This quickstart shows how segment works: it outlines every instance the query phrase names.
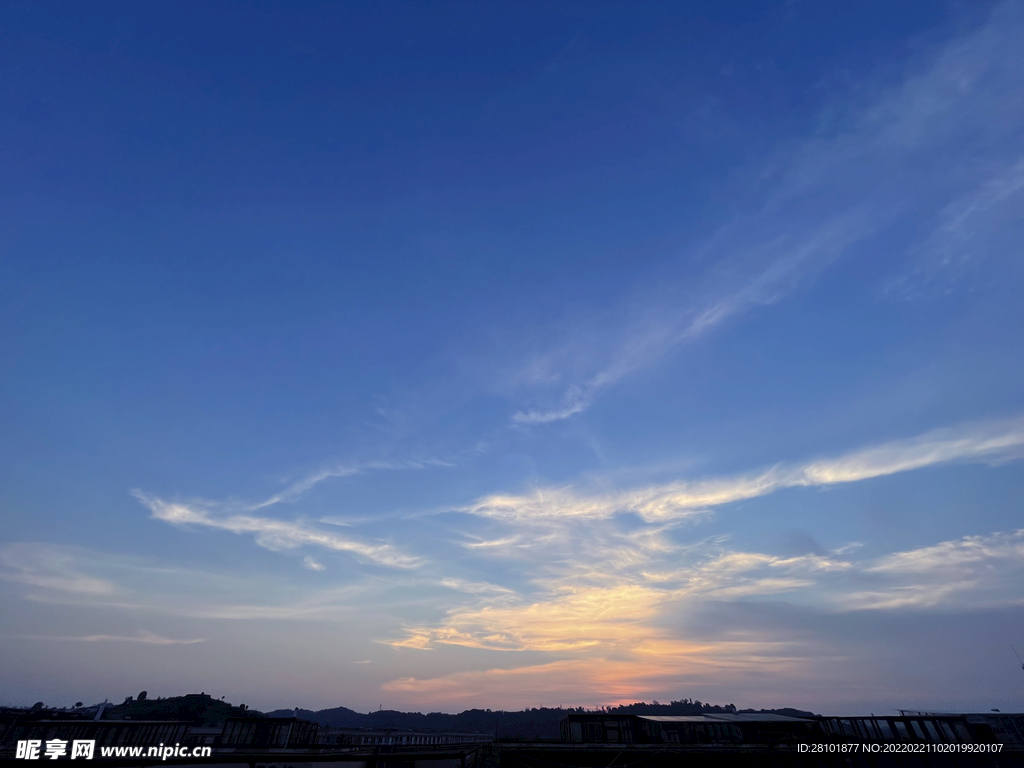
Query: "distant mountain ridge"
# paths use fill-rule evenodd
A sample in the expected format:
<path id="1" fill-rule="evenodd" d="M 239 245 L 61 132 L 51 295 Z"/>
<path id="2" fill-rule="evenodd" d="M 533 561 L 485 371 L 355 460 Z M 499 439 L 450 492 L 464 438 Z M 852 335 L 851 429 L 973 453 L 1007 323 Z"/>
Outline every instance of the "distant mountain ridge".
<path id="1" fill-rule="evenodd" d="M 769 713 L 799 717 L 814 717 L 812 712 L 791 708 L 763 710 L 739 710 L 733 705 L 713 705 L 694 700 L 685 699 L 665 704 L 640 702 L 595 710 L 581 708 L 535 708 L 518 711 L 471 709 L 457 714 L 406 712 L 383 710 L 363 714 L 345 707 L 332 708 L 315 711 L 303 709 L 277 710 L 267 713 L 269 717 L 297 717 L 315 722 L 327 727 L 381 729 L 389 728 L 417 730 L 496 733 L 501 738 L 548 739 L 559 739 L 559 722 L 566 714 L 599 712 L 611 714 L 690 715 L 724 713 Z"/>
<path id="2" fill-rule="evenodd" d="M 738 710 L 733 704 L 713 705 L 696 700 L 684 699 L 666 704 L 640 702 L 592 710 L 581 708 L 534 708 L 517 711 L 474 709 L 455 714 L 436 712 L 426 713 L 383 710 L 363 714 L 342 706 L 315 711 L 306 709 L 279 709 L 265 714 L 242 705 L 234 706 L 222 699 L 216 699 L 204 693 L 174 697 L 149 699 L 143 691 L 138 697 L 129 697 L 120 705 L 106 704 L 60 710 L 93 717 L 100 709 L 104 720 L 174 720 L 209 726 L 219 725 L 231 717 L 297 717 L 335 728 L 396 729 L 497 734 L 500 738 L 543 739 L 559 739 L 559 721 L 569 713 L 587 713 L 665 715 L 693 715 L 723 713 L 770 713 L 798 717 L 813 717 L 814 713 L 792 708 Z M 41 702 L 33 710 L 52 712 L 51 717 L 57 717 L 58 709 L 44 709 Z"/>

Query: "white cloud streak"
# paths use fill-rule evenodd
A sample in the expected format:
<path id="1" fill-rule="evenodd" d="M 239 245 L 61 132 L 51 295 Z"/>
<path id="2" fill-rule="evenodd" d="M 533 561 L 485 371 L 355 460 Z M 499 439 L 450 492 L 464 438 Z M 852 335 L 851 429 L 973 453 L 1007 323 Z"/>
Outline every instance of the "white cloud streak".
<path id="1" fill-rule="evenodd" d="M 435 458 L 391 462 L 387 461 L 369 462 L 335 465 L 318 470 L 293 483 L 279 493 L 275 494 L 263 501 L 248 507 L 248 511 L 256 511 L 276 504 L 293 502 L 319 483 L 329 479 L 354 476 L 377 470 L 392 470 L 423 469 L 429 467 L 447 467 L 453 464 Z"/>
<path id="2" fill-rule="evenodd" d="M 585 494 L 570 488 L 542 489 L 523 495 L 489 495 L 461 510 L 477 516 L 506 520 L 523 520 L 552 518 L 601 519 L 625 512 L 635 513 L 646 522 L 677 521 L 702 515 L 709 508 L 766 495 L 785 488 L 802 487 L 820 487 L 865 480 L 952 462 L 1002 461 L 1021 457 L 1024 453 L 1024 418 L 978 423 L 933 431 L 910 439 L 894 441 L 837 457 L 790 466 L 780 465 L 753 474 L 699 481 L 678 482 L 604 494 Z M 487 542 L 473 542 L 469 546 L 480 548 L 487 546 Z"/>
<path id="3" fill-rule="evenodd" d="M 383 688 L 415 696 L 418 701 L 447 700 L 469 701 L 506 691 L 530 701 L 543 692 L 558 697 L 571 690 L 577 698 L 602 703 L 627 702 L 693 687 L 750 691 L 751 681 L 777 675 L 778 684 L 817 690 L 833 675 L 836 688 L 847 688 L 877 661 L 870 647 L 874 630 L 844 637 L 844 629 L 882 624 L 889 627 L 932 621 L 937 617 L 1024 605 L 1024 530 L 959 539 L 863 560 L 852 559 L 846 546 L 825 554 L 789 557 L 735 550 L 709 542 L 694 564 L 677 568 L 678 553 L 650 564 L 670 567 L 638 576 L 625 572 L 610 574 L 604 585 L 588 584 L 585 579 L 568 579 L 558 588 L 502 605 L 482 602 L 453 609 L 436 624 L 412 626 L 392 644 L 402 648 L 427 650 L 455 646 L 499 652 L 504 656 L 487 669 L 462 671 L 430 677 L 397 677 Z M 754 603 L 772 601 L 771 615 L 804 617 L 805 621 L 792 627 L 760 622 Z M 735 617 L 730 626 L 710 629 L 704 624 L 709 613 Z M 778 691 L 766 690 L 765 701 L 771 701 Z M 930 619 L 909 614 L 931 613 Z M 885 683 L 875 675 L 873 686 Z"/>
<path id="4" fill-rule="evenodd" d="M 908 258 L 919 261 L 917 269 L 892 281 L 889 287 L 910 294 L 940 271 L 953 280 L 975 262 L 1016 259 L 1019 252 L 1014 236 L 998 234 L 1024 209 L 1019 148 L 1024 137 L 1024 91 L 1022 87 L 1024 19 L 1019 4 L 1005 3 L 977 30 L 936 49 L 910 67 L 901 82 L 878 91 L 855 111 L 826 109 L 818 133 L 769 160 L 765 169 L 749 173 L 746 186 L 762 190 L 760 199 L 689 254 L 693 263 L 713 265 L 702 274 L 664 279 L 675 288 L 640 286 L 632 297 L 587 319 L 586 326 L 601 326 L 603 332 L 571 327 L 557 344 L 522 367 L 519 393 L 537 404 L 517 411 L 511 419 L 518 424 L 544 424 L 569 418 L 587 410 L 604 390 L 640 370 L 650 367 L 684 345 L 757 307 L 778 303 L 824 268 L 897 224 L 918 228 L 927 234 L 896 252 L 898 271 Z"/>
<path id="5" fill-rule="evenodd" d="M 819 487 L 859 481 L 958 461 L 998 463 L 1024 457 L 1024 419 L 1018 418 L 961 425 L 797 465 L 776 467 L 752 475 L 599 494 L 580 494 L 571 489 L 539 490 L 529 495 L 488 496 L 462 510 L 490 522 L 496 536 L 469 536 L 462 546 L 473 556 L 492 563 L 495 557 L 528 560 L 529 588 L 509 594 L 479 594 L 474 600 L 448 610 L 437 622 L 412 625 L 390 643 L 398 647 L 428 649 L 446 645 L 505 651 L 526 651 L 635 661 L 656 646 L 669 655 L 692 644 L 666 623 L 710 602 L 784 599 L 825 612 L 916 610 L 938 607 L 961 609 L 1024 603 L 1024 530 L 969 536 L 874 557 L 856 557 L 861 548 L 855 541 L 835 549 L 790 556 L 731 548 L 725 536 L 683 545 L 675 534 L 680 524 L 712 507 L 793 487 Z M 623 527 L 615 518 L 620 512 L 633 512 L 641 519 Z"/>
<path id="6" fill-rule="evenodd" d="M 521 597 L 497 603 L 488 599 L 449 611 L 438 625 L 408 627 L 403 637 L 390 642 L 397 647 L 428 649 L 438 644 L 507 651 L 596 652 L 603 654 L 629 654 L 652 644 L 677 642 L 663 626 L 664 618 L 706 601 L 732 601 L 784 594 L 827 611 L 922 609 L 943 605 L 971 606 L 1024 603 L 1019 585 L 1024 573 L 1024 529 L 1013 532 L 968 537 L 866 560 L 856 560 L 836 550 L 828 554 L 781 557 L 759 552 L 729 550 L 716 543 L 703 544 L 699 560 L 692 566 L 666 568 L 669 558 L 648 556 L 647 569 L 639 573 L 610 564 L 603 568 L 602 583 L 596 584 L 584 567 L 566 578 L 548 580 L 555 585 L 529 600 Z"/>
<path id="7" fill-rule="evenodd" d="M 1024 560 L 1024 529 L 1010 534 L 995 534 L 991 536 L 968 536 L 959 540 L 943 542 L 936 545 L 894 554 L 881 558 L 867 570 L 872 573 L 895 574 L 929 574 L 938 573 L 946 576 L 955 571 L 962 571 L 983 562 Z"/>
<path id="8" fill-rule="evenodd" d="M 416 558 L 403 554 L 390 544 L 382 543 L 372 543 L 321 530 L 299 521 L 287 521 L 247 514 L 214 515 L 194 505 L 165 501 L 134 490 L 133 495 L 152 512 L 152 518 L 180 526 L 199 526 L 223 530 L 238 534 L 253 534 L 258 545 L 274 551 L 292 550 L 302 546 L 314 546 L 329 550 L 350 553 L 370 562 L 397 568 L 415 568 L 421 562 Z"/>

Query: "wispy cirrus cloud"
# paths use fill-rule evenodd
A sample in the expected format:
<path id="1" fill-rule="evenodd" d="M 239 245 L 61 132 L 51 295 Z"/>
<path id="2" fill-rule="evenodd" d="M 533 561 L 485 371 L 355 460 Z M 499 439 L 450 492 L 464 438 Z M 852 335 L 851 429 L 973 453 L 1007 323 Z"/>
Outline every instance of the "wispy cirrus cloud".
<path id="1" fill-rule="evenodd" d="M 419 470 L 431 467 L 450 467 L 452 463 L 436 458 L 424 458 L 396 461 L 376 461 L 329 465 L 309 474 L 261 502 L 250 504 L 237 501 L 223 502 L 196 500 L 186 502 L 168 501 L 136 489 L 131 494 L 150 510 L 154 519 L 185 527 L 199 526 L 224 530 L 239 534 L 252 533 L 258 545 L 276 551 L 293 550 L 306 545 L 339 552 L 348 552 L 366 561 L 397 568 L 415 568 L 422 562 L 417 558 L 400 552 L 392 544 L 370 541 L 325 530 L 314 523 L 301 520 L 283 520 L 256 513 L 278 504 L 295 502 L 316 485 L 330 479 L 361 475 L 373 471 Z M 303 561 L 306 568 L 315 571 L 325 570 L 326 566 L 311 556 L 306 556 Z M 319 522 L 335 526 L 346 526 L 352 521 L 348 519 L 322 518 Z"/>
<path id="2" fill-rule="evenodd" d="M 238 534 L 252 534 L 259 546 L 276 551 L 291 550 L 304 546 L 313 546 L 340 552 L 347 552 L 374 563 L 399 568 L 415 568 L 421 561 L 417 558 L 404 554 L 390 544 L 369 542 L 337 534 L 300 521 L 288 521 L 248 514 L 216 514 L 196 505 L 166 501 L 135 490 L 132 494 L 151 511 L 153 518 L 179 526 L 199 526 L 223 530 Z"/>
<path id="3" fill-rule="evenodd" d="M 430 467 L 451 467 L 452 463 L 436 458 L 396 461 L 379 461 L 329 465 L 309 474 L 261 502 L 247 507 L 248 511 L 256 511 L 276 504 L 293 502 L 318 484 L 330 479 L 361 475 L 371 471 L 390 471 L 424 469 Z"/>
<path id="4" fill-rule="evenodd" d="M 1017 417 L 941 429 L 840 455 L 744 476 L 601 494 L 580 494 L 571 489 L 543 490 L 524 496 L 489 496 L 461 510 L 490 522 L 492 536 L 467 536 L 463 548 L 483 562 L 520 560 L 529 577 L 525 585 L 513 592 L 482 594 L 446 610 L 436 621 L 411 624 L 387 641 L 392 647 L 423 650 L 460 647 L 510 654 L 541 654 L 559 661 L 445 675 L 438 678 L 399 678 L 385 688 L 423 696 L 425 701 L 476 684 L 488 688 L 502 681 L 539 681 L 544 674 L 583 667 L 608 671 L 608 675 L 588 675 L 587 684 L 613 698 L 616 690 L 642 690 L 650 674 L 668 679 L 703 679 L 715 669 L 749 675 L 759 664 L 821 656 L 821 652 L 794 642 L 775 646 L 765 637 L 726 638 L 715 642 L 701 641 L 688 629 L 687 618 L 709 605 L 782 600 L 815 613 L 833 615 L 859 612 L 995 609 L 1024 603 L 1024 529 L 963 537 L 880 555 L 862 556 L 859 543 L 789 556 L 733 546 L 726 535 L 687 541 L 680 527 L 700 510 L 792 487 L 819 487 L 859 481 L 956 461 L 998 463 L 1024 457 L 1024 420 Z M 635 513 L 634 523 L 621 525 L 620 512 Z"/>
<path id="5" fill-rule="evenodd" d="M 485 581 L 474 581 L 452 575 L 426 575 L 419 571 L 404 570 L 337 583 L 326 579 L 313 589 L 307 584 L 290 584 L 274 573 L 244 574 L 170 567 L 149 559 L 77 547 L 39 543 L 11 543 L 0 547 L 0 580 L 21 586 L 23 597 L 35 603 L 70 606 L 123 613 L 233 621 L 257 620 L 345 622 L 359 616 L 384 616 L 396 605 L 405 605 L 412 601 L 428 605 L 445 605 L 464 596 L 497 599 L 516 595 L 513 589 Z M 102 584 L 102 589 L 83 590 L 82 585 Z"/>
<path id="6" fill-rule="evenodd" d="M 588 409 L 605 390 L 639 371 L 647 369 L 693 341 L 759 307 L 772 305 L 794 293 L 837 259 L 878 251 L 872 243 L 891 229 L 921 233 L 908 243 L 902 236 L 885 246 L 894 274 L 883 291 L 912 298 L 941 280 L 944 290 L 977 266 L 1016 264 L 1020 232 L 1011 225 L 1024 213 L 1024 188 L 1019 148 L 1024 137 L 1024 103 L 1020 81 L 1024 57 L 1018 42 L 1024 31 L 1024 15 L 1016 3 L 1003 3 L 980 28 L 920 54 L 898 82 L 862 87 L 848 107 L 825 106 L 816 132 L 743 175 L 744 199 L 732 220 L 664 268 L 659 285 L 638 285 L 629 297 L 570 326 L 546 350 L 531 357 L 521 368 L 515 395 L 528 404 L 511 417 L 516 424 L 543 424 L 567 419 Z"/>
<path id="7" fill-rule="evenodd" d="M 582 587 L 556 595 L 545 601 L 509 606 L 487 605 L 451 611 L 439 628 L 411 628 L 405 637 L 390 643 L 397 647 L 429 648 L 432 644 L 440 643 L 495 650 L 573 651 L 600 645 L 618 645 L 641 640 L 649 631 L 647 621 L 654 617 L 656 602 L 662 597 L 657 591 L 638 585 L 625 584 L 614 588 Z"/>
<path id="8" fill-rule="evenodd" d="M 585 493 L 570 488 L 542 489 L 523 495 L 491 495 L 460 510 L 489 522 L 489 535 L 466 536 L 462 547 L 482 562 L 522 562 L 529 572 L 528 589 L 499 599 L 482 599 L 451 609 L 439 625 L 412 627 L 396 641 L 400 646 L 426 648 L 438 642 L 492 649 L 551 651 L 602 646 L 612 637 L 650 636 L 657 617 L 665 616 L 671 603 L 762 598 L 782 594 L 825 606 L 853 609 L 934 606 L 966 594 L 990 595 L 997 603 L 1012 592 L 1005 577 L 1020 565 L 1019 534 L 998 534 L 889 555 L 879 560 L 854 560 L 855 545 L 790 557 L 727 548 L 727 539 L 711 537 L 685 543 L 679 525 L 697 522 L 714 507 L 795 487 L 822 487 L 855 482 L 952 462 L 1002 462 L 1024 456 L 1024 420 L 1018 418 L 966 424 L 853 451 L 839 456 L 727 478 L 671 483 L 624 491 Z M 587 619 L 589 606 L 615 606 L 626 592 L 630 595 L 618 621 L 605 622 L 595 610 L 591 618 L 606 629 L 596 630 Z M 623 526 L 622 513 L 632 513 L 634 522 Z"/>
<path id="9" fill-rule="evenodd" d="M 484 497 L 461 510 L 477 516 L 509 521 L 555 519 L 601 519 L 625 512 L 635 513 L 647 523 L 700 517 L 709 508 L 766 495 L 785 488 L 802 487 L 821 487 L 870 479 L 952 462 L 1003 461 L 1024 456 L 1024 417 L 968 424 L 936 430 L 909 439 L 893 441 L 835 457 L 794 465 L 779 465 L 751 474 L 706 480 L 676 482 L 633 489 L 595 494 L 568 488 L 539 489 L 529 494 L 497 494 Z M 468 546 L 479 548 L 489 546 L 488 542 L 473 541 Z"/>
<path id="10" fill-rule="evenodd" d="M 0 551 L 0 563 L 3 567 L 0 578 L 31 587 L 66 592 L 83 596 L 109 596 L 116 592 L 116 585 L 111 580 L 83 572 L 72 550 L 64 547 L 55 547 L 43 544 L 26 542 L 9 544 Z"/>
<path id="11" fill-rule="evenodd" d="M 600 365 L 595 372 L 565 388 L 554 406 L 517 411 L 511 419 L 520 424 L 540 424 L 563 420 L 587 410 L 602 391 L 618 383 L 631 374 L 651 366 L 682 345 L 697 339 L 729 320 L 755 307 L 774 304 L 795 288 L 806 271 L 817 268 L 838 257 L 845 248 L 867 233 L 869 226 L 862 210 L 845 210 L 809 233 L 804 241 L 794 244 L 782 236 L 750 248 L 757 251 L 757 264 L 720 264 L 724 271 L 752 274 L 745 282 L 724 289 L 708 287 L 706 295 L 690 295 L 667 304 L 656 294 L 637 299 L 643 310 L 628 306 L 618 312 L 632 316 L 624 330 L 609 330 L 598 344 L 592 345 L 578 338 L 565 342 L 562 348 L 531 362 L 521 380 L 562 381 L 568 374 L 557 370 L 562 366 L 577 369 Z M 727 249 L 712 240 L 703 250 Z M 776 258 L 764 266 L 765 252 L 776 252 Z M 705 279 L 709 283 L 722 282 L 722 277 Z M 702 253 L 701 261 L 716 258 Z"/>
<path id="12" fill-rule="evenodd" d="M 1024 218 L 1024 157 L 1008 161 L 1005 169 L 995 171 L 993 176 L 948 204 L 940 215 L 930 234 L 915 248 L 909 265 L 886 282 L 882 289 L 882 295 L 909 300 L 947 294 L 967 275 L 995 262 L 999 272 L 1004 271 L 1005 264 L 999 264 L 1000 258 L 1013 249 L 1021 236 L 1021 222 Z"/>
<path id="13" fill-rule="evenodd" d="M 642 656 L 656 646 L 670 655 L 674 647 L 684 648 L 692 644 L 680 630 L 671 628 L 671 619 L 709 601 L 731 601 L 782 595 L 825 612 L 908 609 L 1016 604 L 1024 602 L 1019 583 L 1024 574 L 1024 529 L 954 540 L 874 558 L 857 559 L 837 551 L 823 555 L 780 557 L 764 553 L 729 549 L 723 542 L 706 542 L 688 553 L 694 564 L 676 568 L 677 555 L 649 559 L 644 570 L 603 568 L 601 583 L 593 583 L 592 574 L 562 564 L 563 579 L 549 571 L 538 596 L 496 603 L 487 600 L 450 610 L 438 624 L 408 627 L 403 636 L 389 642 L 396 647 L 424 649 L 447 645 L 502 651 L 525 651 L 623 658 Z"/>
<path id="14" fill-rule="evenodd" d="M 75 636 L 27 635 L 22 635 L 18 637 L 29 639 L 74 642 L 129 642 L 163 646 L 172 645 L 190 645 L 205 642 L 205 639 L 176 639 L 163 637 L 153 633 L 143 632 L 136 635 L 118 635 L 102 634 Z"/>
<path id="15" fill-rule="evenodd" d="M 940 572 L 944 574 L 969 568 L 983 561 L 1024 559 L 1024 530 L 1011 534 L 998 534 L 991 536 L 966 536 L 959 540 L 943 542 L 936 545 L 890 555 L 880 559 L 870 568 L 870 572 L 893 574 L 920 574 Z"/>
<path id="16" fill-rule="evenodd" d="M 780 557 L 707 545 L 703 560 L 687 567 L 649 573 L 645 579 L 622 575 L 615 586 L 570 585 L 514 604 L 466 606 L 450 612 L 436 625 L 408 627 L 404 636 L 391 641 L 396 647 L 428 650 L 454 645 L 505 653 L 509 660 L 484 669 L 421 677 L 399 677 L 381 687 L 404 694 L 419 702 L 489 700 L 501 690 L 526 702 L 547 695 L 557 702 L 569 692 L 579 702 L 616 703 L 692 689 L 742 690 L 745 696 L 755 696 L 756 680 L 777 679 L 816 690 L 834 674 L 838 685 L 848 687 L 850 670 L 835 672 L 839 664 L 864 671 L 863 655 L 837 638 L 822 637 L 822 629 L 853 615 L 855 625 L 864 625 L 864 612 L 905 621 L 909 611 L 977 611 L 1024 605 L 1024 530 L 964 538 L 861 561 L 835 552 L 825 556 Z M 822 616 L 823 620 L 782 632 L 751 625 L 708 636 L 701 618 L 708 606 L 749 605 L 766 599 L 774 600 L 772 612 L 779 612 L 781 599 L 799 607 L 803 617 Z M 774 694 L 769 689 L 762 694 L 769 702 Z"/>

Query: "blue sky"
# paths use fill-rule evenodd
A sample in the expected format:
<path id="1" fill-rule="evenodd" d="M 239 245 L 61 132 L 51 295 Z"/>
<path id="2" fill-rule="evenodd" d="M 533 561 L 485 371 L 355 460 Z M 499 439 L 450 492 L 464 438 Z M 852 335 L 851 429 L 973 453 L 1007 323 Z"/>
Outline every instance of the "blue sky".
<path id="1" fill-rule="evenodd" d="M 683 698 L 850 713 L 915 708 L 1020 710 L 1024 687 L 1009 644 L 1024 646 L 1024 359 L 1021 355 L 1024 219 L 1024 13 L 1018 3 L 865 3 L 852 7 L 801 1 L 732 4 L 468 3 L 7 4 L 0 25 L 0 233 L 0 588 L 3 704 L 205 692 L 258 707 L 452 710 Z"/>

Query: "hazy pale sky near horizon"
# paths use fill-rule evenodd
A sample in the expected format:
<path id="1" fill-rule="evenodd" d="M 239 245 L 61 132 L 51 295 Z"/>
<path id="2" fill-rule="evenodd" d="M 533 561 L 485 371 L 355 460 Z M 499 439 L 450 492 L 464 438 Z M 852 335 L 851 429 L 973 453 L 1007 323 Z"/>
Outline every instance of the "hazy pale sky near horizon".
<path id="1" fill-rule="evenodd" d="M 1024 259 L 1024 3 L 846 3 L 790 1 L 739 3 L 6 3 L 0 13 L 0 657 L 0 704 L 54 704 L 202 691 L 257 707 L 452 710 L 680 699 L 855 713 L 903 708 L 1024 710 L 1024 677 L 1009 645 L 1024 651 Z"/>

